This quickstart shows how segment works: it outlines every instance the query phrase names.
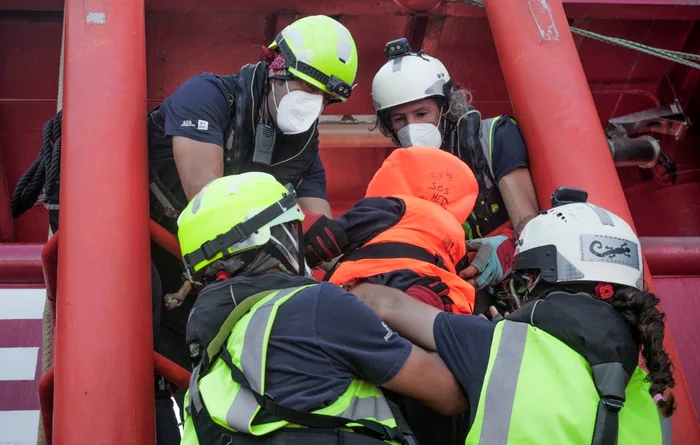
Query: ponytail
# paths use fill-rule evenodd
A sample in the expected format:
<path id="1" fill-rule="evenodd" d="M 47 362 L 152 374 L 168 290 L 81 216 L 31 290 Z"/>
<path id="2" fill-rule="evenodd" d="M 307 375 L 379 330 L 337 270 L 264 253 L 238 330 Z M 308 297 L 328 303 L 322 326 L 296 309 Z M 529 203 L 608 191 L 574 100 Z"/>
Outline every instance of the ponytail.
<path id="1" fill-rule="evenodd" d="M 652 293 L 629 287 L 617 291 L 614 295 L 604 300 L 616 309 L 628 324 L 634 339 L 640 345 L 649 375 L 646 380 L 651 382 L 650 393 L 663 416 L 670 417 L 676 408 L 673 393 L 669 391 L 665 397 L 666 390 L 674 387 L 673 366 L 663 346 L 665 314 L 656 309 L 660 300 Z"/>
<path id="2" fill-rule="evenodd" d="M 676 409 L 675 401 L 673 393 L 665 390 L 675 387 L 675 381 L 673 375 L 673 365 L 663 345 L 664 338 L 665 314 L 656 309 L 660 300 L 653 293 L 642 291 L 632 287 L 624 287 L 604 283 L 580 282 L 558 283 L 554 285 L 544 282 L 540 282 L 525 296 L 524 301 L 532 301 L 546 297 L 550 293 L 560 291 L 572 293 L 583 292 L 608 303 L 621 315 L 628 325 L 634 340 L 640 347 L 649 374 L 647 379 L 651 384 L 649 392 L 664 417 L 670 417 Z"/>

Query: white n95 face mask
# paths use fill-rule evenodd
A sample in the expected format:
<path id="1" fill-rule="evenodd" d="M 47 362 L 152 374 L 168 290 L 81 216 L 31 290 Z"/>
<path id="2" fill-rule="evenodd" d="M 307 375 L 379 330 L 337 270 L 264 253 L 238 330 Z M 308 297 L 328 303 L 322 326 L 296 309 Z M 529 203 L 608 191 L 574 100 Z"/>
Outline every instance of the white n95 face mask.
<path id="1" fill-rule="evenodd" d="M 285 134 L 298 134 L 307 131 L 318 118 L 323 110 L 323 96 L 319 94 L 313 94 L 299 90 L 290 91 L 286 82 L 287 93 L 278 104 L 275 96 L 272 97 L 277 111 L 276 124 L 279 130 Z"/>
<path id="2" fill-rule="evenodd" d="M 442 143 L 442 135 L 439 130 L 438 127 L 431 123 L 417 123 L 406 125 L 397 132 L 397 137 L 402 147 L 406 148 L 414 146 L 426 146 L 440 148 Z"/>

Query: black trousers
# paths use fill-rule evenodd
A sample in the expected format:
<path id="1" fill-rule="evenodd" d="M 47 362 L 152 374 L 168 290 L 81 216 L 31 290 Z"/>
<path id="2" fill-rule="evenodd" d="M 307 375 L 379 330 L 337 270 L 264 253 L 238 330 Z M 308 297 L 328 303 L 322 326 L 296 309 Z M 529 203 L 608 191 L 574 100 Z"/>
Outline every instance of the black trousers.
<path id="1" fill-rule="evenodd" d="M 405 397 L 401 406 L 405 418 L 416 438 L 421 445 L 462 445 L 465 441 L 469 426 L 469 413 L 464 413 L 449 417 L 441 415 L 424 406 L 412 398 Z"/>
<path id="2" fill-rule="evenodd" d="M 185 340 L 186 326 L 189 313 L 195 299 L 195 295 L 189 295 L 185 300 L 182 306 L 172 310 L 165 309 L 163 295 L 178 291 L 182 284 L 182 265 L 181 260 L 173 256 L 153 242 L 151 246 L 152 266 L 152 283 L 159 283 L 160 289 L 153 285 L 154 350 L 186 369 L 191 369 L 191 364 Z M 155 390 L 156 404 L 156 427 L 157 445 L 177 445 L 180 441 L 180 434 L 173 408 L 171 396 L 175 399 L 179 409 L 181 419 L 183 418 L 184 398 L 187 388 L 179 388 L 171 382 L 165 382 L 158 385 L 163 379 L 156 376 L 156 386 Z"/>

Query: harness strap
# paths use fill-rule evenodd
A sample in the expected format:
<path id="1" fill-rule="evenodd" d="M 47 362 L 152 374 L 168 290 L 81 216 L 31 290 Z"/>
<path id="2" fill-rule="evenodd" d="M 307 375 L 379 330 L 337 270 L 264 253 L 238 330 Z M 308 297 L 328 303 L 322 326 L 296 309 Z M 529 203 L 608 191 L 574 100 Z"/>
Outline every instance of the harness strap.
<path id="1" fill-rule="evenodd" d="M 285 407 L 276 403 L 269 396 L 264 396 L 253 390 L 244 374 L 232 361 L 230 354 L 227 349 L 223 347 L 220 357 L 230 369 L 232 380 L 251 392 L 262 409 L 274 416 L 291 423 L 311 428 L 331 429 L 346 428 L 355 429 L 348 424 L 359 424 L 370 433 L 381 439 L 398 442 L 403 444 L 408 443 L 399 429 L 386 426 L 378 422 L 365 419 L 359 420 L 354 420 L 343 417 L 304 412 Z"/>
<path id="2" fill-rule="evenodd" d="M 592 365 L 591 369 L 596 389 L 601 399 L 598 406 L 594 431 L 592 441 L 592 445 L 616 445 L 618 437 L 619 422 L 618 413 L 623 408 L 625 401 L 625 390 L 630 378 L 620 362 L 605 362 Z"/>
<path id="3" fill-rule="evenodd" d="M 165 138 L 158 136 L 165 134 L 164 121 L 159 111 L 160 105 L 149 112 L 148 119 L 149 147 L 149 158 L 148 162 L 149 174 L 149 202 L 151 219 L 160 224 L 172 233 L 177 233 L 177 219 L 180 213 L 185 207 L 187 203 L 184 203 L 179 199 L 165 186 L 160 177 L 150 158 L 152 149 L 157 150 L 162 149 L 167 144 Z"/>
<path id="4" fill-rule="evenodd" d="M 602 397 L 599 403 L 598 408 L 593 436 L 592 441 L 592 445 L 615 445 L 618 439 L 619 419 L 618 415 L 624 404 L 624 401 L 610 397 Z"/>
<path id="5" fill-rule="evenodd" d="M 163 185 L 161 181 L 157 176 L 149 183 L 149 189 L 151 208 L 151 218 L 155 221 L 165 226 L 169 229 L 173 226 L 172 222 L 176 223 L 174 226 L 175 232 L 177 228 L 176 222 L 181 212 L 175 207 L 184 208 L 173 203 L 178 201 L 174 197 Z M 155 173 L 149 163 L 149 168 Z"/>
<path id="6" fill-rule="evenodd" d="M 344 262 L 351 261 L 357 261 L 365 259 L 411 259 L 432 264 L 444 270 L 449 271 L 446 266 L 442 258 L 420 247 L 406 243 L 400 242 L 386 242 L 362 247 L 342 256 L 331 270 L 324 276 L 323 280 L 328 281 L 339 265 Z"/>

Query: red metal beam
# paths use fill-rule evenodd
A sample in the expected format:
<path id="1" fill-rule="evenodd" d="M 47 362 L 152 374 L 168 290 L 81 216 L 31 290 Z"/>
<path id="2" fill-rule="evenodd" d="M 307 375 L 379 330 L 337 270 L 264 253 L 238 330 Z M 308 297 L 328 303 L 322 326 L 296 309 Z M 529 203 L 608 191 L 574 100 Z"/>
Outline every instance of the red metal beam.
<path id="1" fill-rule="evenodd" d="M 549 197 L 558 186 L 565 185 L 583 188 L 589 192 L 590 201 L 611 210 L 633 225 L 632 218 L 599 121 L 595 106 L 567 21 L 561 0 L 542 2 L 534 0 L 486 0 L 486 11 L 506 84 L 514 111 L 528 146 L 532 173 L 541 208 L 549 208 Z M 675 393 L 679 408 L 673 419 L 673 439 L 680 443 L 700 443 L 700 430 L 681 367 L 677 367 Z M 667 329 L 667 349 L 673 361 L 678 364 L 677 354 Z M 651 278 L 647 273 L 648 281 L 653 290 Z"/>
<path id="2" fill-rule="evenodd" d="M 189 13 L 226 12 L 277 14 L 283 12 L 293 12 L 303 16 L 313 14 L 366 16 L 379 15 L 407 15 L 412 13 L 390 0 L 333 0 L 305 0 L 301 2 L 294 0 L 261 0 L 254 2 L 232 2 L 228 0 L 216 0 L 194 3 L 190 0 L 147 0 L 146 5 L 147 11 L 160 11 Z M 655 0 L 648 2 L 630 2 L 623 0 L 610 1 L 606 0 L 564 0 L 566 15 L 570 18 L 610 19 L 625 20 L 700 20 L 700 8 L 694 5 L 676 0 Z M 0 0 L 0 9 L 7 10 L 46 11 L 61 11 L 63 7 L 63 0 Z M 485 17 L 483 9 L 455 0 L 445 1 L 429 14 L 459 17 Z"/>
<path id="3" fill-rule="evenodd" d="M 700 237 L 640 237 L 650 271 L 655 276 L 683 276 L 700 275 Z M 0 245 L 0 284 L 44 284 L 49 288 L 55 288 L 55 284 L 49 284 L 51 279 L 45 279 L 42 264 L 42 254 L 45 245 L 36 243 L 32 244 L 12 244 Z M 180 253 L 176 238 L 160 226 L 151 221 L 151 238 L 177 257 Z M 54 240 L 46 251 L 45 257 L 48 261 L 46 265 L 47 270 L 56 266 L 51 266 L 51 259 L 56 260 L 56 253 L 50 246 L 57 245 L 58 237 L 54 235 Z"/>
<path id="4" fill-rule="evenodd" d="M 700 276 L 700 237 L 642 237 L 640 239 L 644 251 L 645 259 L 651 273 L 655 276 Z"/>
<path id="5" fill-rule="evenodd" d="M 440 50 L 441 46 L 440 43 L 442 39 L 443 30 L 446 18 L 439 16 L 437 17 L 431 17 L 427 25 L 423 41 L 422 49 L 424 50 L 426 54 L 430 55 L 436 58 L 440 58 Z"/>
<path id="6" fill-rule="evenodd" d="M 41 252 L 43 244 L 0 244 L 0 284 L 42 284 L 44 280 L 42 271 Z"/>
<path id="7" fill-rule="evenodd" d="M 155 444 L 152 335 L 147 186 L 146 123 L 143 118 L 146 107 L 145 8 L 143 1 L 67 0 L 65 15 L 65 47 L 63 123 L 63 144 L 61 156 L 61 247 L 59 251 L 55 359 L 54 424 L 53 437 L 57 444 Z"/>
<path id="8" fill-rule="evenodd" d="M 417 13 L 415 12 L 424 13 L 433 10 L 439 6 L 443 2 L 440 0 L 393 0 L 395 3 L 411 13 Z"/>

